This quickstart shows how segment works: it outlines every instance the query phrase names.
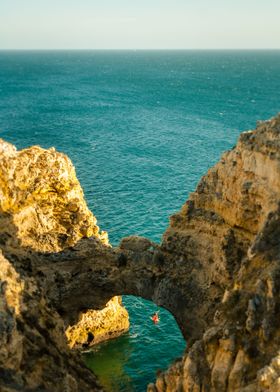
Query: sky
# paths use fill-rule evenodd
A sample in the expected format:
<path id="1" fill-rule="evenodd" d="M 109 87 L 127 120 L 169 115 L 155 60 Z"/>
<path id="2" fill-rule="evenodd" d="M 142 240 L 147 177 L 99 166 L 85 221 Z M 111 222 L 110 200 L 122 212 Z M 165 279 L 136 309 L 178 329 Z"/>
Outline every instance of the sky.
<path id="1" fill-rule="evenodd" d="M 261 48 L 266 49 L 280 48 L 280 0 L 122 0 L 0 0 L 0 49 L 249 49 Z"/>

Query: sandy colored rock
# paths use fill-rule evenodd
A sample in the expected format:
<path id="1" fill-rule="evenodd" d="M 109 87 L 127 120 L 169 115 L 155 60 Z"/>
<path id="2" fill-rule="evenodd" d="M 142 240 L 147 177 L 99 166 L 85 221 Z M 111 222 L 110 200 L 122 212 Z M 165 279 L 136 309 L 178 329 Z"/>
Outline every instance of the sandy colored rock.
<path id="1" fill-rule="evenodd" d="M 190 324 L 190 347 L 181 362 L 182 370 L 178 377 L 178 385 L 183 384 L 183 391 L 242 392 L 280 391 L 279 377 L 278 354 L 280 326 L 277 314 L 280 303 L 279 279 L 280 273 L 280 242 L 279 238 L 280 217 L 279 213 L 280 191 L 280 115 L 270 121 L 259 123 L 256 130 L 243 133 L 234 149 L 224 154 L 218 164 L 209 170 L 201 180 L 196 190 L 180 211 L 171 218 L 171 223 L 164 236 L 162 247 L 168 251 L 175 262 L 180 258 L 188 265 L 189 277 L 200 293 L 197 299 L 191 297 L 192 305 L 188 304 L 191 321 L 200 333 L 193 332 Z M 159 391 L 181 391 L 180 387 L 173 388 L 174 380 L 169 375 L 176 364 L 162 376 L 165 387 L 155 389 Z M 192 341 L 194 336 L 198 337 L 194 345 Z M 195 316 L 200 314 L 201 321 Z"/>
<path id="2" fill-rule="evenodd" d="M 66 253 L 61 255 L 60 262 L 40 268 L 49 282 L 55 274 L 60 274 L 62 283 L 51 289 L 47 295 L 57 307 L 58 298 L 63 298 L 63 312 L 68 313 L 81 308 L 87 301 L 100 306 L 115 293 L 131 294 L 150 299 L 169 310 L 174 316 L 188 343 L 188 349 L 183 359 L 160 376 L 155 385 L 149 385 L 149 390 L 168 391 L 261 391 L 271 387 L 270 380 L 277 380 L 275 366 L 265 367 L 278 355 L 279 337 L 279 322 L 277 316 L 279 305 L 279 235 L 280 219 L 279 215 L 280 187 L 280 116 L 273 120 L 260 124 L 256 130 L 242 134 L 236 147 L 222 156 L 221 161 L 204 176 L 180 212 L 171 218 L 171 224 L 164 235 L 161 247 L 147 246 L 139 248 L 137 238 L 124 239 L 119 248 L 104 251 L 97 243 L 82 240 L 75 249 L 75 254 Z M 78 274 L 81 288 L 69 282 L 67 294 L 62 291 L 67 274 Z M 90 266 L 92 271 L 91 276 L 84 273 Z M 96 293 L 87 296 L 94 286 Z M 73 303 L 73 294 L 77 300 Z"/>
<path id="3" fill-rule="evenodd" d="M 219 163 L 209 170 L 201 180 L 196 190 L 178 213 L 171 217 L 170 225 L 164 234 L 162 244 L 157 246 L 137 237 L 123 239 L 120 247 L 110 248 L 97 236 L 80 238 L 76 244 L 59 252 L 40 253 L 20 247 L 20 238 L 25 238 L 22 231 L 17 238 L 17 232 L 5 231 L 7 226 L 14 227 L 8 213 L 3 213 L 0 220 L 5 235 L 1 240 L 4 257 L 13 268 L 10 294 L 15 290 L 17 299 L 12 307 L 24 300 L 28 305 L 21 327 L 29 326 L 32 320 L 32 347 L 25 344 L 26 330 L 10 327 L 12 344 L 9 348 L 7 337 L 3 337 L 5 347 L 0 352 L 4 359 L 15 356 L 15 364 L 21 361 L 23 373 L 16 367 L 12 376 L 4 378 L 4 384 L 23 376 L 25 385 L 32 385 L 32 380 L 42 381 L 46 389 L 51 391 L 46 371 L 49 357 L 38 360 L 37 352 L 41 352 L 44 347 L 51 347 L 64 354 L 57 354 L 57 378 L 70 385 L 78 385 L 79 390 L 85 390 L 85 382 L 94 384 L 94 380 L 86 377 L 79 366 L 79 372 L 66 364 L 66 358 L 77 358 L 75 353 L 65 350 L 65 338 L 58 325 L 63 325 L 61 317 L 67 325 L 74 325 L 84 308 L 103 309 L 108 301 L 116 295 L 129 294 L 149 299 L 169 310 L 174 316 L 188 343 L 184 356 L 178 360 L 165 372 L 160 373 L 155 383 L 148 386 L 148 391 L 159 392 L 179 391 L 194 392 L 262 392 L 279 390 L 280 296 L 280 115 L 273 119 L 259 124 L 256 130 L 242 133 L 236 147 L 223 155 Z M 45 311 L 49 314 L 56 331 L 51 337 L 44 329 Z M 40 328 L 32 317 L 33 308 L 42 312 Z M 17 353 L 12 347 L 27 347 L 26 356 Z M 19 275 L 25 289 L 20 293 L 21 282 L 12 283 Z M 9 154 L 17 154 L 11 146 L 4 146 L 2 150 L 10 150 Z M 7 297 L 1 302 L 2 310 L 7 308 Z M 77 208 L 71 204 L 69 210 L 72 214 Z M 27 357 L 35 366 L 31 371 Z M 45 339 L 36 340 L 36 332 Z M 3 361 L 3 373 L 7 370 Z M 2 279 L 7 280 L 7 271 Z"/>
<path id="4" fill-rule="evenodd" d="M 121 297 L 116 296 L 106 304 L 106 305 L 101 311 L 91 310 L 80 314 L 80 319 L 74 326 L 69 326 L 66 330 L 66 336 L 67 336 L 70 348 L 87 348 L 103 341 L 118 337 L 129 330 L 129 316 L 127 310 L 122 306 Z M 94 320 L 94 323 L 91 321 Z"/>
<path id="5" fill-rule="evenodd" d="M 36 146 L 18 151 L 12 145 L 0 140 L 0 211 L 7 216 L 6 225 L 1 227 L 3 233 L 10 233 L 14 230 L 21 246 L 27 247 L 33 250 L 43 252 L 56 252 L 73 245 L 80 239 L 84 237 L 97 236 L 107 245 L 108 241 L 104 232 L 99 233 L 99 228 L 96 224 L 96 219 L 87 207 L 82 189 L 77 179 L 74 167 L 67 156 L 58 152 L 53 148 L 46 150 Z"/>
<path id="6" fill-rule="evenodd" d="M 23 308 L 18 305 L 7 308 L 7 300 L 12 301 L 22 297 L 14 294 L 11 287 L 15 286 L 18 280 L 25 298 L 26 294 L 26 277 L 21 279 L 14 269 L 13 264 L 9 264 L 10 258 L 22 261 L 21 270 L 32 272 L 32 264 L 36 259 L 38 252 L 48 254 L 61 251 L 66 248 L 74 246 L 80 239 L 94 236 L 105 246 L 109 246 L 107 232 L 101 232 L 96 224 L 96 219 L 87 207 L 81 187 L 76 177 L 75 170 L 69 158 L 53 149 L 46 150 L 37 146 L 18 151 L 10 144 L 0 139 L 0 247 L 7 257 L 5 266 L 1 271 L 1 283 L 3 287 L 7 287 L 2 305 L 6 329 L 11 329 L 13 333 L 7 336 L 3 333 L 2 338 L 4 340 L 0 354 L 4 364 L 8 367 L 12 364 L 14 369 L 25 366 L 26 358 L 20 356 L 26 348 L 26 340 L 12 317 L 7 315 L 10 309 L 16 309 L 16 317 L 22 317 Z M 106 309 L 110 308 L 110 312 L 94 311 L 87 313 L 83 310 L 83 318 L 87 320 L 84 326 L 81 320 L 75 330 L 79 329 L 80 334 L 85 334 L 88 329 L 99 329 L 99 341 L 107 338 L 112 331 L 116 337 L 128 329 L 128 314 L 116 296 Z M 40 358 L 36 364 L 36 370 L 21 383 L 31 388 L 37 388 L 41 381 L 43 382 L 48 372 L 50 357 L 45 360 Z M 70 383 L 72 391 L 76 383 L 75 379 L 67 373 L 63 379 L 63 383 Z M 39 290 L 40 281 L 33 280 L 34 291 Z M 103 337 L 100 326 L 102 317 L 106 319 L 103 328 Z M 38 331 L 35 326 L 29 334 L 37 335 Z M 9 343 L 10 355 L 7 355 L 5 346 Z M 59 387 L 47 387 L 54 392 Z M 71 342 L 73 346 L 73 336 L 68 332 Z M 35 305 L 27 301 L 28 307 Z M 65 330 L 61 319 L 61 330 Z M 112 317 L 112 326 L 108 317 Z M 11 355 L 13 350 L 17 357 Z M 59 340 L 64 338 L 60 335 Z"/>
<path id="7" fill-rule="evenodd" d="M 62 392 L 99 391 L 103 390 L 98 384 L 96 377 L 84 367 L 82 359 L 79 354 L 70 353 L 64 334 L 64 323 L 56 311 L 48 306 L 35 278 L 27 275 L 21 268 L 20 274 L 17 270 L 19 265 L 15 266 L 8 258 L 14 258 L 15 254 L 9 254 L 5 255 L 0 251 L 0 336 L 0 392 L 23 391 L 53 391 Z"/>

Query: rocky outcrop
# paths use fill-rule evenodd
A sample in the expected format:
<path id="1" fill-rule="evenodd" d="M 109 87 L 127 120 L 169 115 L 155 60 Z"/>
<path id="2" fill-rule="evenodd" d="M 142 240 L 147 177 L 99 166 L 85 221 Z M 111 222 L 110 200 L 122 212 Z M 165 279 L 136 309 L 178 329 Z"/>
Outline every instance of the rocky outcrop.
<path id="1" fill-rule="evenodd" d="M 13 242 L 17 238 L 19 245 L 39 252 L 57 252 L 67 247 L 75 245 L 79 239 L 93 235 L 99 238 L 106 244 L 108 243 L 107 234 L 99 231 L 95 218 L 89 210 L 84 199 L 82 190 L 76 176 L 74 167 L 68 157 L 58 152 L 53 148 L 46 150 L 37 146 L 18 151 L 10 144 L 0 140 L 0 196 L 1 226 L 1 237 L 7 240 L 12 231 L 16 231 L 16 236 L 11 237 Z"/>
<path id="2" fill-rule="evenodd" d="M 180 212 L 171 218 L 171 223 L 164 236 L 162 248 L 169 252 L 175 266 L 178 260 L 188 268 L 188 281 L 200 290 L 195 290 L 196 296 L 191 293 L 188 304 L 183 312 L 191 332 L 190 345 L 182 361 L 176 363 L 165 373 L 161 374 L 155 385 L 150 385 L 148 391 L 247 391 L 280 391 L 279 355 L 280 263 L 280 217 L 279 213 L 280 191 L 280 116 L 270 121 L 259 124 L 256 130 L 242 133 L 236 147 L 223 155 L 220 162 L 203 177 L 197 188 Z M 200 333 L 192 333 L 193 328 L 197 328 Z M 194 336 L 199 338 L 193 343 Z"/>
<path id="3" fill-rule="evenodd" d="M 10 254 L 6 258 L 1 251 L 0 256 L 0 338 L 0 392 L 23 391 L 57 391 L 61 392 L 98 391 L 102 390 L 93 374 L 83 366 L 83 361 L 79 354 L 72 354 L 67 345 L 64 333 L 64 323 L 56 311 L 49 306 L 38 285 L 37 279 L 24 272 L 22 268 L 20 274 L 14 266 L 16 254 Z M 31 261 L 26 258 L 26 262 Z"/>
<path id="4" fill-rule="evenodd" d="M 45 150 L 37 146 L 20 151 L 10 144 L 0 140 L 0 248 L 5 256 L 1 260 L 2 308 L 2 319 L 3 342 L 0 362 L 3 369 L 11 364 L 13 372 L 25 367 L 24 380 L 19 381 L 20 387 L 38 388 L 42 384 L 48 390 L 60 390 L 57 385 L 50 383 L 49 378 L 61 380 L 61 390 L 68 390 L 65 384 L 70 383 L 72 390 L 83 388 L 83 382 L 75 383 L 70 377 L 80 379 L 75 370 L 73 377 L 67 370 L 69 363 L 62 364 L 62 369 L 55 371 L 55 365 L 50 366 L 50 361 L 57 363 L 59 355 L 54 356 L 46 354 L 46 358 L 37 356 L 35 351 L 42 352 L 49 346 L 48 339 L 50 327 L 54 332 L 52 339 L 57 339 L 54 344 L 60 343 L 56 350 L 61 351 L 65 325 L 57 314 L 49 309 L 43 310 L 43 304 L 48 302 L 41 292 L 39 296 L 41 303 L 36 303 L 33 292 L 40 292 L 41 282 L 32 275 L 32 264 L 36 262 L 39 252 L 48 254 L 72 247 L 82 238 L 95 236 L 104 246 L 108 246 L 107 233 L 99 231 L 95 218 L 88 209 L 79 183 L 76 177 L 74 168 L 69 158 L 53 149 Z M 117 336 L 127 330 L 129 325 L 128 314 L 117 297 L 108 302 L 108 306 L 102 311 L 83 311 L 78 324 L 66 330 L 70 346 L 89 346 L 89 341 L 82 341 L 81 336 L 87 336 L 90 331 L 98 332 L 98 341 Z M 41 313 L 41 319 L 27 330 L 22 331 L 36 315 L 39 308 Z M 32 346 L 28 344 L 31 339 L 35 340 L 34 347 L 34 358 L 28 358 L 27 354 L 23 357 L 22 352 L 32 351 Z M 11 377 L 5 376 L 6 372 L 3 376 L 9 385 L 17 382 Z M 68 353 L 65 340 L 63 354 L 60 361 L 64 362 L 64 353 Z M 80 358 L 72 358 L 72 367 L 76 360 L 82 362 Z M 84 390 L 88 390 L 90 383 L 85 382 Z M 95 379 L 85 372 L 89 380 Z M 27 364 L 32 363 L 33 369 Z M 75 336 L 80 339 L 75 342 Z M 28 375 L 28 365 L 31 370 Z M 17 305 L 12 305 L 15 300 Z M 92 340 L 91 345 L 97 340 Z"/>
<path id="5" fill-rule="evenodd" d="M 116 295 L 130 294 L 149 299 L 169 310 L 175 317 L 188 343 L 184 357 L 159 376 L 155 384 L 150 384 L 147 390 L 156 392 L 171 391 L 229 391 L 278 391 L 280 386 L 279 348 L 280 270 L 280 206 L 280 115 L 270 121 L 260 123 L 255 131 L 246 132 L 241 135 L 236 147 L 223 155 L 219 163 L 208 171 L 179 213 L 174 215 L 160 245 L 155 244 L 144 238 L 130 237 L 123 240 L 118 248 L 111 248 L 97 235 L 87 238 L 81 238 L 74 246 L 66 247 L 59 252 L 43 253 L 34 252 L 24 253 L 20 247 L 11 245 L 12 237 L 5 235 L 2 248 L 5 257 L 23 281 L 31 279 L 40 294 L 36 301 L 44 297 L 46 309 L 51 309 L 58 321 L 61 316 L 67 325 L 74 325 L 84 309 L 103 309 L 108 301 Z M 95 336 L 88 329 L 81 342 L 91 343 Z M 82 374 L 78 376 L 71 373 L 77 383 L 85 381 Z M 67 372 L 62 362 L 60 371 Z"/>
<path id="6" fill-rule="evenodd" d="M 129 330 L 129 316 L 127 310 L 122 306 L 121 297 L 116 296 L 111 299 L 102 310 L 89 310 L 80 313 L 78 322 L 66 329 L 66 336 L 67 336 L 70 348 L 77 348 L 79 349 L 88 348 L 103 341 L 118 337 Z"/>

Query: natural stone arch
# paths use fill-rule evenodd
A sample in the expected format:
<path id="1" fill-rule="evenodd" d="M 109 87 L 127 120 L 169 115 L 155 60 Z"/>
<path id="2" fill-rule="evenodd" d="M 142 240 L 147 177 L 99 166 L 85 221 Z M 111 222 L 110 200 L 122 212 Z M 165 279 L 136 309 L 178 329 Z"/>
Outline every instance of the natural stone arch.
<path id="1" fill-rule="evenodd" d="M 160 246 L 140 237 L 129 237 L 122 242 L 118 248 L 112 248 L 104 245 L 96 238 L 80 240 L 73 250 L 67 250 L 58 254 L 51 254 L 41 255 L 37 265 L 38 273 L 45 277 L 44 281 L 45 293 L 64 319 L 67 324 L 74 324 L 77 319 L 79 312 L 85 309 L 102 309 L 112 297 L 120 295 L 131 295 L 138 296 L 151 301 L 169 311 L 174 317 L 186 339 L 195 338 L 201 331 L 204 326 L 203 320 L 196 322 L 192 329 L 192 321 L 196 314 L 194 309 L 188 308 L 188 296 L 196 290 L 194 283 L 189 287 L 185 283 L 186 278 L 184 269 L 178 268 L 176 274 L 172 274 L 172 265 L 168 265 L 169 257 L 167 253 L 161 250 Z M 146 249 L 139 248 L 131 249 L 127 244 L 133 241 L 140 244 L 144 242 L 149 245 Z"/>
<path id="2" fill-rule="evenodd" d="M 100 390 L 94 377 L 80 366 L 76 370 L 75 361 L 78 357 L 68 350 L 63 335 L 63 324 L 56 311 L 68 322 L 75 319 L 80 310 L 91 307 L 100 308 L 114 295 L 125 294 L 141 295 L 170 310 L 175 317 L 189 344 L 188 349 L 180 364 L 161 377 L 149 390 L 154 392 L 170 390 L 257 391 L 279 391 L 279 336 L 280 282 L 279 239 L 280 215 L 279 205 L 280 173 L 280 116 L 259 125 L 256 130 L 242 134 L 236 147 L 223 155 L 220 162 L 208 171 L 179 213 L 173 216 L 160 247 L 140 239 L 141 247 L 123 244 L 114 249 L 101 242 L 105 237 L 81 238 L 87 235 L 86 227 L 79 224 L 71 242 L 71 223 L 76 213 L 71 204 L 65 204 L 68 220 L 62 219 L 64 236 L 58 236 L 56 231 L 49 233 L 68 247 L 60 253 L 38 253 L 21 245 L 14 226 L 11 235 L 7 223 L 24 224 L 26 215 L 11 207 L 9 199 L 11 194 L 6 185 L 13 185 L 10 176 L 0 191 L 7 197 L 2 206 L 0 223 L 4 233 L 1 239 L 2 263 L 11 264 L 19 276 L 17 281 L 24 289 L 20 296 L 20 311 L 18 315 L 6 304 L 15 282 L 4 282 L 0 291 L 4 316 L 4 355 L 1 359 L 4 386 L 16 385 L 18 390 L 42 384 L 60 392 L 58 379 L 63 387 L 75 391 Z M 6 159 L 14 166 L 16 152 L 5 145 L 2 152 L 4 165 L 0 179 L 6 175 Z M 24 354 L 19 360 L 12 344 L 14 333 L 24 339 Z M 17 187 L 20 197 L 29 203 L 40 201 L 40 193 L 37 188 L 33 196 L 25 199 L 25 187 Z M 30 233 L 23 224 L 20 232 L 27 241 Z M 30 357 L 44 358 L 30 366 Z M 5 355 L 14 367 L 6 370 Z M 46 239 L 43 235 L 30 242 L 35 244 Z M 33 211 L 32 218 L 37 222 L 32 206 L 23 212 Z M 8 281 L 5 270 L 1 279 Z M 57 369 L 53 364 L 58 360 L 60 365 Z M 13 159 L 5 158 L 7 151 Z M 14 213 L 16 220 L 8 215 Z"/>

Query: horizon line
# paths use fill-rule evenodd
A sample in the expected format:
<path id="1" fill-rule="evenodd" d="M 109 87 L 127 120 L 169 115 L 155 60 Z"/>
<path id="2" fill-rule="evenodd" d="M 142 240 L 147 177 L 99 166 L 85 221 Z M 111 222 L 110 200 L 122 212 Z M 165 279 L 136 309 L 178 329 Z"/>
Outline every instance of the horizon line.
<path id="1" fill-rule="evenodd" d="M 278 48 L 241 48 L 235 47 L 237 48 L 0 48 L 0 51 L 134 51 L 132 52 L 141 51 L 238 51 L 279 51 L 280 47 Z"/>

